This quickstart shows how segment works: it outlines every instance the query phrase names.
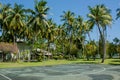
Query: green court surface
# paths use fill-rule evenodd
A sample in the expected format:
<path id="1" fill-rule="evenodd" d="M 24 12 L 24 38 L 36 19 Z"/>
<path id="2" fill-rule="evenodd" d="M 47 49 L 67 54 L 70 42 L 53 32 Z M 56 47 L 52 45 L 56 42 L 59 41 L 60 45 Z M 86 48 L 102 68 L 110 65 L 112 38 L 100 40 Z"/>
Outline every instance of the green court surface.
<path id="1" fill-rule="evenodd" d="M 67 65 L 63 65 L 51 66 L 35 67 L 31 67 L 19 68 L 14 68 L 0 69 L 0 80 L 120 80 L 120 65 L 117 66 L 111 65 L 94 64 L 93 64 L 71 64 Z"/>

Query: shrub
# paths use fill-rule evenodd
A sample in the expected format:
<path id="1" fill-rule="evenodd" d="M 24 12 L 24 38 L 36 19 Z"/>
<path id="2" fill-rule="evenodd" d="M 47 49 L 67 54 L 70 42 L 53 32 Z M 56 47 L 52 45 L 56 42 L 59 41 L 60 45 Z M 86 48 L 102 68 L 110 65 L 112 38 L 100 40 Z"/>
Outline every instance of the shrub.
<path id="1" fill-rule="evenodd" d="M 71 54 L 74 59 L 74 57 L 78 58 L 78 54 L 79 50 L 76 46 L 77 45 L 73 45 L 71 48 Z"/>
<path id="2" fill-rule="evenodd" d="M 58 60 L 60 58 L 57 56 L 53 56 L 53 59 Z"/>
<path id="3" fill-rule="evenodd" d="M 43 55 L 39 55 L 37 58 L 38 61 L 41 62 L 43 61 Z"/>
<path id="4" fill-rule="evenodd" d="M 63 59 L 63 55 L 59 55 L 59 59 Z"/>
<path id="5" fill-rule="evenodd" d="M 67 55 L 64 56 L 65 59 L 69 59 L 69 56 Z"/>

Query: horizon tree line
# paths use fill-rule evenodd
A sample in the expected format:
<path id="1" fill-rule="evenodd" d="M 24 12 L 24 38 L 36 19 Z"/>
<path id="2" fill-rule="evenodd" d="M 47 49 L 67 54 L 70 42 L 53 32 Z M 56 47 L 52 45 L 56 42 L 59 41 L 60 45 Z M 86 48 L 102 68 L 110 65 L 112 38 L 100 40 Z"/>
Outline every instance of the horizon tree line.
<path id="1" fill-rule="evenodd" d="M 75 13 L 74 13 L 70 11 L 64 11 L 61 16 L 61 21 L 64 23 L 60 25 L 58 25 L 51 19 L 47 19 L 46 15 L 47 17 L 48 11 L 51 9 L 47 6 L 47 2 L 44 0 L 36 1 L 38 0 L 35 1 L 34 10 L 30 9 L 25 9 L 23 5 L 18 5 L 20 4 L 15 3 L 13 8 L 10 4 L 0 4 L 0 27 L 2 34 L 1 38 L 1 42 L 11 42 L 16 43 L 17 41 L 17 39 L 22 39 L 27 43 L 32 44 L 33 48 L 38 48 L 36 47 L 42 48 L 48 51 L 53 53 L 55 55 L 59 55 L 55 53 L 59 52 L 62 53 L 70 58 L 72 57 L 79 58 L 79 56 L 77 56 L 81 54 L 83 58 L 85 56 L 89 61 L 89 56 L 91 56 L 91 54 L 94 58 L 98 52 L 101 52 L 102 56 L 102 60 L 101 62 L 103 63 L 107 54 L 106 53 L 107 50 L 106 45 L 106 36 L 107 30 L 106 32 L 107 27 L 111 26 L 113 19 L 110 10 L 104 5 L 103 4 L 94 6 L 95 7 L 88 6 L 89 13 L 87 14 L 88 20 L 83 20 L 85 19 L 81 16 L 80 15 L 76 16 Z M 99 37 L 99 41 L 97 42 L 91 39 L 90 32 L 91 31 L 92 31 L 94 27 L 97 27 L 100 35 Z M 56 50 L 55 51 L 50 49 L 51 44 L 53 44 L 56 46 Z M 120 16 L 120 9 L 117 9 L 117 15 L 116 19 L 118 19 Z M 89 38 L 89 40 L 86 40 L 86 36 L 90 37 Z M 34 45 L 37 44 L 37 47 Z"/>

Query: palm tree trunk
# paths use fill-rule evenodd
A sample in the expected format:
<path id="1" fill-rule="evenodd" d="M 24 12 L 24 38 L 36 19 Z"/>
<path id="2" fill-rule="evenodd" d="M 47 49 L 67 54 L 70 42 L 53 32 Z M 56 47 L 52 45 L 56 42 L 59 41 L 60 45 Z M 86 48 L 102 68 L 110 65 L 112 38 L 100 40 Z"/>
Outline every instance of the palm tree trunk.
<path id="1" fill-rule="evenodd" d="M 103 55 L 101 63 L 104 63 L 106 51 L 105 42 L 104 33 L 104 29 L 103 31 L 103 35 L 102 32 L 98 23 L 97 24 L 97 25 L 100 35 L 102 42 L 102 48 L 103 46 L 102 51 Z"/>
<path id="2" fill-rule="evenodd" d="M 105 59 L 106 53 L 106 35 L 105 37 L 106 28 L 104 28 L 103 31 L 103 37 L 104 35 L 103 40 L 103 55 L 102 62 L 103 64 Z"/>
<path id="3" fill-rule="evenodd" d="M 92 40 L 90 36 L 89 32 L 87 32 L 90 42 Z"/>
<path id="4" fill-rule="evenodd" d="M 103 37 L 103 43 L 102 41 L 103 49 L 103 55 L 101 63 L 104 63 L 106 51 L 105 43 L 105 39 Z"/>
<path id="5" fill-rule="evenodd" d="M 50 42 L 48 39 L 47 51 L 49 52 Z"/>
<path id="6" fill-rule="evenodd" d="M 73 33 L 71 29 L 71 31 L 70 35 L 71 33 L 70 38 L 70 53 L 69 53 L 71 56 L 71 52 L 72 44 L 72 33 Z"/>
<path id="7" fill-rule="evenodd" d="M 64 55 L 64 43 L 62 43 L 62 51 Z"/>
<path id="8" fill-rule="evenodd" d="M 14 34 L 13 36 L 13 41 L 14 45 L 16 41 L 16 38 Z"/>
<path id="9" fill-rule="evenodd" d="M 2 62 L 4 62 L 4 51 L 2 54 Z"/>

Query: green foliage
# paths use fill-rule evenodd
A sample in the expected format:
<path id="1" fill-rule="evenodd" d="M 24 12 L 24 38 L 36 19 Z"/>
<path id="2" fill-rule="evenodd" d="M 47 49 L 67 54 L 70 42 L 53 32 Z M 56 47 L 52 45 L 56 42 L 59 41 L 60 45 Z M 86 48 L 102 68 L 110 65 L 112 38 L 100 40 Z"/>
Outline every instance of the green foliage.
<path id="1" fill-rule="evenodd" d="M 105 35 L 104 35 L 106 28 L 106 26 L 111 24 L 112 20 L 112 17 L 108 8 L 105 7 L 107 6 L 101 5 L 97 5 L 93 7 L 89 7 L 90 14 L 87 15 L 89 19 L 88 21 L 84 20 L 81 16 L 77 16 L 77 18 L 74 13 L 70 11 L 64 11 L 62 16 L 61 16 L 63 23 L 63 24 L 58 26 L 56 23 L 54 23 L 52 19 L 47 19 L 47 15 L 49 10 L 49 8 L 47 5 L 47 1 L 43 0 L 37 1 L 39 0 L 36 0 L 35 3 L 34 7 L 35 9 L 33 10 L 29 9 L 25 9 L 23 6 L 16 4 L 12 7 L 9 4 L 5 5 L 0 4 L 0 27 L 3 32 L 2 31 L 2 36 L 0 40 L 1 41 L 11 42 L 15 42 L 17 40 L 15 39 L 20 39 L 33 45 L 32 46 L 33 54 L 34 54 L 38 57 L 35 58 L 39 61 L 42 61 L 44 56 L 39 53 L 37 53 L 36 49 L 38 48 L 46 50 L 51 51 L 54 56 L 53 55 L 53 59 L 57 59 L 56 60 L 65 58 L 66 59 L 73 60 L 77 58 L 79 58 L 85 55 L 86 58 L 96 57 L 96 50 L 99 50 L 99 53 L 102 59 L 104 55 L 103 52 L 103 50 L 105 47 L 103 42 L 105 41 Z M 91 31 L 92 30 L 94 25 L 97 25 L 98 28 L 100 33 L 99 48 L 96 47 L 96 44 L 91 42 L 86 44 L 86 35 L 89 35 L 89 31 Z M 110 45 L 108 42 L 108 53 L 109 57 L 111 57 L 116 53 L 120 54 L 119 43 L 119 39 L 115 38 L 114 40 L 115 44 L 110 43 Z M 12 44 L 4 43 L 0 43 L 0 50 L 4 52 L 10 52 L 17 53 L 18 49 L 16 45 L 14 47 Z M 22 55 L 25 60 L 28 60 L 28 56 L 29 52 L 25 50 L 25 51 L 22 52 Z M 55 50 L 50 49 L 50 45 L 51 43 L 55 44 L 56 48 Z M 117 17 L 119 18 L 120 14 L 120 8 L 117 13 Z M 56 55 L 56 53 L 61 53 L 64 55 Z"/>
<path id="2" fill-rule="evenodd" d="M 20 53 L 21 57 L 21 59 L 25 61 L 29 61 L 30 59 L 30 50 L 25 50 Z"/>
<path id="3" fill-rule="evenodd" d="M 41 62 L 43 61 L 43 55 L 39 55 L 37 58 L 38 61 Z"/>
<path id="4" fill-rule="evenodd" d="M 60 54 L 61 55 L 53 56 L 53 59 L 57 60 L 61 60 L 65 57 L 64 56 Z"/>
<path id="5" fill-rule="evenodd" d="M 87 60 L 88 58 L 88 61 L 91 56 L 94 57 L 96 56 L 96 52 L 97 48 L 94 42 L 91 41 L 90 43 L 86 44 L 86 53 L 85 53 Z"/>
<path id="6" fill-rule="evenodd" d="M 59 59 L 58 56 L 53 56 L 53 59 L 58 60 Z"/>
<path id="7" fill-rule="evenodd" d="M 80 53 L 78 53 L 79 49 L 75 46 L 77 45 L 72 45 L 71 49 L 70 52 L 71 50 L 70 54 L 75 57 L 78 58 L 79 58 L 78 54 Z"/>
<path id="8" fill-rule="evenodd" d="M 110 59 L 111 58 L 112 58 L 114 54 L 118 53 L 117 52 L 117 49 L 115 45 L 116 44 L 110 43 L 109 42 L 108 49 L 108 53 L 107 53 Z"/>
<path id="9" fill-rule="evenodd" d="M 64 58 L 67 60 L 69 60 L 69 55 L 65 55 Z"/>

